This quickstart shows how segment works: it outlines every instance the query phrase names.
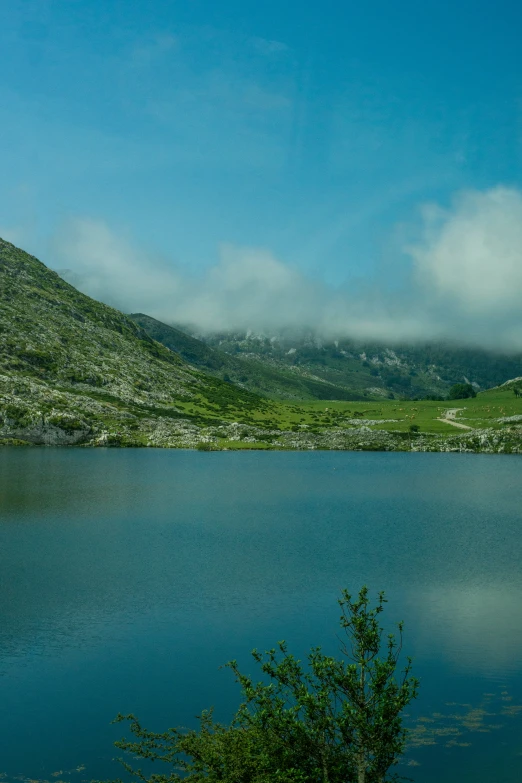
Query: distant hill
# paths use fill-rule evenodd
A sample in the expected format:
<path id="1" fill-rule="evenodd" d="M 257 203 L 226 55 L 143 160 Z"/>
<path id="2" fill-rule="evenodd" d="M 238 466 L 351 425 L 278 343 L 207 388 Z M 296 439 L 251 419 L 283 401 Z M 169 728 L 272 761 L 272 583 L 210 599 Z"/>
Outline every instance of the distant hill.
<path id="1" fill-rule="evenodd" d="M 199 428 L 210 422 L 233 419 L 264 408 L 266 402 L 257 395 L 200 372 L 178 355 L 156 341 L 135 321 L 118 311 L 82 294 L 35 258 L 7 242 L 0 240 L 0 438 L 38 443 L 82 443 L 188 445 L 197 441 Z"/>
<path id="2" fill-rule="evenodd" d="M 237 358 L 247 359 L 275 370 L 283 371 L 291 369 L 295 375 L 327 382 L 365 397 L 374 398 L 391 396 L 412 398 L 430 395 L 446 395 L 450 387 L 457 382 L 471 382 L 478 391 L 502 384 L 506 379 L 522 375 L 522 355 L 509 355 L 444 343 L 405 345 L 388 345 L 348 340 L 324 341 L 313 335 L 263 335 L 232 333 L 200 336 L 207 345 Z"/>
<path id="3" fill-rule="evenodd" d="M 247 357 L 239 353 L 232 355 L 176 328 L 165 324 L 145 314 L 137 313 L 129 316 L 146 331 L 148 335 L 178 354 L 190 364 L 208 373 L 256 393 L 273 398 L 299 400 L 315 399 L 322 400 L 364 400 L 364 394 L 327 379 L 312 377 L 301 371 L 296 372 L 292 365 L 272 365 L 256 355 Z"/>

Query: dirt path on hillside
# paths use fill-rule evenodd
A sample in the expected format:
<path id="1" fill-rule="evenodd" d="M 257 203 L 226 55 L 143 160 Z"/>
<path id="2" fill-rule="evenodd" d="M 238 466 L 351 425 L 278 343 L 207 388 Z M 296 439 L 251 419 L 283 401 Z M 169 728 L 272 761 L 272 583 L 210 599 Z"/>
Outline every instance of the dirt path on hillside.
<path id="1" fill-rule="evenodd" d="M 474 429 L 467 425 L 461 423 L 455 420 L 457 413 L 464 409 L 458 408 L 446 410 L 441 417 L 437 417 L 437 421 L 438 420 L 451 425 L 458 428 L 469 430 Z"/>

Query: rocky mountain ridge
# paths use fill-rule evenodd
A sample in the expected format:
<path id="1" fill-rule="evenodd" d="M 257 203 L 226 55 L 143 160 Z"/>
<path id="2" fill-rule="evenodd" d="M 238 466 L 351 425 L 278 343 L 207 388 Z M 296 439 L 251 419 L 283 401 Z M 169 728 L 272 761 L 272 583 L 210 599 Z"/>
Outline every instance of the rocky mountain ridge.
<path id="1" fill-rule="evenodd" d="M 237 358 L 244 358 L 274 369 L 290 371 L 296 376 L 329 383 L 365 397 L 406 397 L 411 399 L 429 396 L 445 396 L 452 385 L 459 382 L 472 383 L 478 391 L 499 385 L 507 378 L 522 375 L 522 354 L 495 353 L 481 349 L 446 343 L 437 343 L 402 345 L 387 345 L 344 339 L 327 341 L 312 334 L 288 334 L 267 335 L 247 332 L 198 335 L 208 345 Z"/>

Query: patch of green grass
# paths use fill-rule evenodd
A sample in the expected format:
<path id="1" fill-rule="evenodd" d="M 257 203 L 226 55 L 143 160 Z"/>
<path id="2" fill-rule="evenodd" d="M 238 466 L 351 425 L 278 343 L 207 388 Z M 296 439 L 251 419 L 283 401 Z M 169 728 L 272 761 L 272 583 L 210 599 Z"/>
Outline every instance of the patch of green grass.
<path id="1" fill-rule="evenodd" d="M 372 424 L 370 429 L 394 432 L 408 432 L 412 425 L 419 426 L 419 433 L 454 434 L 465 431 L 442 420 L 445 412 L 450 409 L 459 409 L 455 420 L 472 428 L 486 428 L 503 429 L 513 425 L 513 422 L 498 422 L 499 418 L 522 415 L 522 397 L 516 398 L 511 388 L 501 388 L 479 393 L 476 398 L 456 401 L 433 401 L 387 400 L 355 403 L 323 401 L 309 401 L 294 405 L 279 403 L 278 409 L 280 428 L 289 429 L 298 424 L 306 424 L 310 428 L 321 431 L 337 427 L 353 426 L 347 423 L 347 419 L 357 419 L 363 426 L 366 420 L 374 421 L 396 419 L 396 422 L 386 421 L 381 424 Z"/>

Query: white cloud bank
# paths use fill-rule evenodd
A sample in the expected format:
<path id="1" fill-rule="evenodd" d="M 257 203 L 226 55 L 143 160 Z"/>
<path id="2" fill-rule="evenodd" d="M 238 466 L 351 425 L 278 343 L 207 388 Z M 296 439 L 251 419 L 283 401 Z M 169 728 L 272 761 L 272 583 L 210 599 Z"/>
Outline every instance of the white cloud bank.
<path id="1" fill-rule="evenodd" d="M 339 290 L 309 278 L 275 258 L 268 250 L 222 246 L 219 262 L 196 279 L 134 247 L 130 241 L 114 235 L 104 223 L 87 219 L 73 219 L 53 242 L 54 266 L 70 270 L 63 275 L 85 292 L 129 312 L 145 312 L 167 322 L 191 325 L 202 330 L 257 330 L 274 332 L 283 328 L 314 329 L 326 336 L 348 336 L 389 341 L 445 338 L 509 350 L 522 350 L 522 193 L 516 189 L 499 187 L 484 192 L 470 191 L 458 195 L 449 209 L 426 205 L 421 212 L 422 225 L 416 243 L 402 249 L 411 266 L 409 278 L 401 293 L 389 293 L 378 283 L 361 295 L 345 286 Z"/>
<path id="2" fill-rule="evenodd" d="M 484 193 L 474 191 L 464 193 L 456 199 L 452 210 L 444 210 L 431 206 L 423 210 L 425 228 L 423 243 L 410 251 L 415 261 L 420 280 L 424 287 L 433 287 L 437 292 L 454 300 L 466 313 L 484 315 L 519 308 L 522 291 L 522 193 L 517 190 L 498 187 Z"/>

